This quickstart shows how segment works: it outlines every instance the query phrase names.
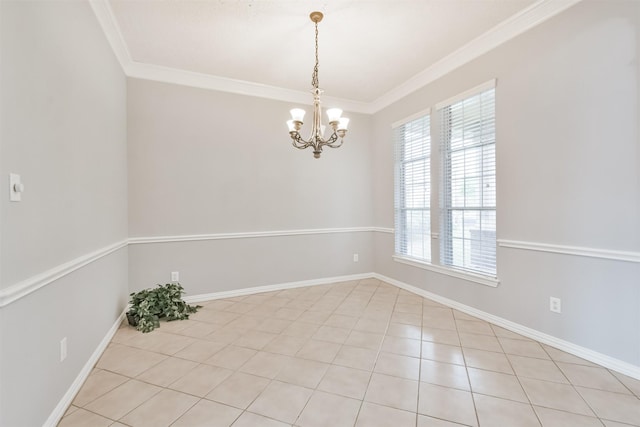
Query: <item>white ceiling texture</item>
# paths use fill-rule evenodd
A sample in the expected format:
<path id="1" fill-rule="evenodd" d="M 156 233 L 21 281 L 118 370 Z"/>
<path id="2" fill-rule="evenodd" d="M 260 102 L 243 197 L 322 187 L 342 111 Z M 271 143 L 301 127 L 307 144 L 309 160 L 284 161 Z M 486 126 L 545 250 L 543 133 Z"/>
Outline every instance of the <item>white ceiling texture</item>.
<path id="1" fill-rule="evenodd" d="M 325 14 L 319 25 L 319 83 L 327 98 L 351 111 L 372 113 L 569 7 L 579 0 L 212 0 L 92 0 L 91 4 L 126 74 L 130 76 L 310 104 L 311 75 L 314 63 L 314 24 L 309 18 L 310 11 L 319 10 Z"/>

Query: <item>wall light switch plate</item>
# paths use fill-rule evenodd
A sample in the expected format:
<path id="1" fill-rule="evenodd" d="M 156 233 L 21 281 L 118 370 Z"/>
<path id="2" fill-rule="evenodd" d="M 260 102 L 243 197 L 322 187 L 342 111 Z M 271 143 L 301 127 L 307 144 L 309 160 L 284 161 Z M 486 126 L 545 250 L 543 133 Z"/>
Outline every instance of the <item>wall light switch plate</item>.
<path id="1" fill-rule="evenodd" d="M 19 174 L 9 173 L 9 187 L 10 201 L 18 202 L 21 201 L 21 195 L 24 190 L 24 186 L 21 182 L 21 178 Z"/>
<path id="2" fill-rule="evenodd" d="M 179 272 L 171 272 L 171 281 L 174 282 L 179 282 Z"/>

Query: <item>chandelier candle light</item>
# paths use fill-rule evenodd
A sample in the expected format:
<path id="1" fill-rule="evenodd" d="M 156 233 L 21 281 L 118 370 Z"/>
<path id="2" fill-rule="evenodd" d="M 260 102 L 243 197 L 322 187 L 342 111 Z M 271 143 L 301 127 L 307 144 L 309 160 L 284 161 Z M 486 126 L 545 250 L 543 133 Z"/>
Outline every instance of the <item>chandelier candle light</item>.
<path id="1" fill-rule="evenodd" d="M 311 21 L 315 23 L 315 66 L 312 75 L 312 92 L 314 100 L 313 107 L 313 120 L 311 134 L 308 140 L 304 140 L 300 135 L 299 131 L 302 126 L 305 113 L 304 109 L 296 108 L 290 110 L 292 119 L 287 122 L 290 136 L 293 141 L 293 146 L 299 149 L 305 149 L 312 146 L 315 159 L 320 157 L 323 145 L 333 148 L 339 148 L 343 143 L 343 139 L 347 131 L 349 120 L 348 118 L 341 117 L 342 110 L 338 108 L 332 108 L 327 110 L 328 121 L 333 131 L 327 140 L 323 138 L 325 127 L 322 123 L 321 116 L 320 96 L 323 92 L 318 86 L 318 24 L 323 18 L 323 14 L 317 11 L 310 14 Z"/>

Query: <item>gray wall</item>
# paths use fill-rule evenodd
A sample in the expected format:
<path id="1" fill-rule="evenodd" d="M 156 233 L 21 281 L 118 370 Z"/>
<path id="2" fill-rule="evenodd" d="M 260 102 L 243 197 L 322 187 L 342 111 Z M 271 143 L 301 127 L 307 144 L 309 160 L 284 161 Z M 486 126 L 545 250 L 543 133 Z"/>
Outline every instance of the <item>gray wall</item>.
<path id="1" fill-rule="evenodd" d="M 314 159 L 311 151 L 292 148 L 285 122 L 289 117 L 290 103 L 135 79 L 128 79 L 129 228 L 131 237 L 175 236 L 230 233 L 370 227 L 373 221 L 371 175 L 370 116 L 346 112 L 353 125 L 342 147 L 338 149 L 325 148 L 320 159 Z M 245 287 L 338 276 L 372 271 L 373 264 L 369 232 L 316 235 L 148 244 L 131 246 L 130 286 L 134 290 L 169 281 L 171 271 L 180 271 L 182 284 L 190 295 Z M 353 263 L 353 253 L 360 253 L 360 263 Z M 306 124 L 303 133 L 310 132 Z"/>
<path id="2" fill-rule="evenodd" d="M 371 273 L 373 269 L 373 244 L 371 232 L 352 232 L 346 233 L 281 236 L 235 239 L 136 244 L 129 247 L 130 274 L 129 279 L 132 291 L 149 287 L 157 283 L 165 283 L 169 281 L 171 271 L 180 271 L 180 280 L 190 296 L 262 286 L 284 284 L 308 280 L 328 279 L 352 274 Z M 353 263 L 353 253 L 359 254 L 359 263 Z"/>
<path id="3" fill-rule="evenodd" d="M 378 227 L 393 228 L 393 167 L 391 123 L 492 78 L 497 78 L 498 186 L 498 239 L 635 252 L 640 251 L 640 153 L 638 133 L 640 3 L 586 1 L 371 116 L 350 113 L 353 125 L 343 148 L 325 151 L 321 160 L 291 147 L 285 125 L 292 104 L 134 79 L 125 79 L 87 2 L 1 2 L 1 46 L 0 207 L 0 292 L 71 260 L 129 237 L 152 240 L 118 250 L 0 309 L 0 425 L 40 425 L 46 420 L 125 306 L 128 292 L 169 280 L 169 273 L 176 270 L 190 295 L 369 272 L 373 271 L 635 365 L 640 367 L 640 265 L 634 263 L 504 248 L 498 250 L 499 287 L 491 288 L 393 262 L 393 234 L 358 230 L 313 235 L 312 230 Z M 159 236 L 212 235 L 308 229 L 300 235 L 170 242 L 152 241 Z M 22 203 L 9 203 L 6 181 L 8 172 L 20 173 L 27 188 Z M 563 313 L 559 316 L 548 311 L 549 295 L 563 298 Z M 68 337 L 69 358 L 59 363 L 59 341 Z M 352 253 L 360 254 L 360 263 L 353 263 Z"/>
<path id="4" fill-rule="evenodd" d="M 638 136 L 638 108 L 640 3 L 633 1 L 613 2 L 585 1 L 375 114 L 373 126 L 374 198 L 375 224 L 380 227 L 393 227 L 393 165 L 391 123 L 496 77 L 498 239 L 622 251 L 640 251 L 640 150 Z M 375 238 L 376 272 L 534 329 L 636 365 L 640 366 L 640 264 L 500 247 L 498 251 L 498 275 L 501 282 L 498 288 L 491 288 L 393 262 L 393 235 L 378 233 Z M 549 312 L 549 296 L 562 297 L 563 313 L 559 315 Z"/>
<path id="5" fill-rule="evenodd" d="M 79 257 L 127 238 L 126 101 L 126 80 L 87 2 L 1 1 L 1 80 L 0 175 L 1 291 Z M 36 292 L 0 308 L 0 331 L 2 342 L 0 365 L 0 426 L 37 426 L 45 422 L 120 313 L 127 300 L 127 249 L 123 248 L 42 288 Z M 21 203 L 8 202 L 8 172 L 21 173 L 26 189 Z M 68 358 L 60 363 L 60 339 L 68 339 Z"/>

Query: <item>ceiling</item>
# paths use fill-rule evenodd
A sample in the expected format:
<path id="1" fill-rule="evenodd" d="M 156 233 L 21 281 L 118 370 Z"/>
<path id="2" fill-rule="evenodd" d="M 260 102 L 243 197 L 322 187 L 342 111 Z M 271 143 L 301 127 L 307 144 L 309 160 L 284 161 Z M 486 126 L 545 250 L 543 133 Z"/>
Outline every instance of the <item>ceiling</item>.
<path id="1" fill-rule="evenodd" d="M 443 64 L 455 67 L 455 59 L 471 49 L 478 55 L 556 13 L 578 0 L 330 0 L 320 1 L 292 0 L 102 0 L 101 5 L 92 5 L 128 75 L 164 80 L 187 78 L 218 89 L 226 83 L 230 91 L 249 93 L 255 89 L 256 95 L 285 99 L 299 98 L 293 94 L 304 93 L 308 99 L 314 60 L 314 26 L 308 14 L 317 9 L 326 15 L 319 25 L 319 82 L 326 95 L 350 103 L 346 108 L 368 112 L 375 103 L 382 104 L 399 91 L 410 92 L 429 78 L 433 78 Z M 554 2 L 553 13 L 547 11 Z"/>

